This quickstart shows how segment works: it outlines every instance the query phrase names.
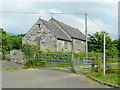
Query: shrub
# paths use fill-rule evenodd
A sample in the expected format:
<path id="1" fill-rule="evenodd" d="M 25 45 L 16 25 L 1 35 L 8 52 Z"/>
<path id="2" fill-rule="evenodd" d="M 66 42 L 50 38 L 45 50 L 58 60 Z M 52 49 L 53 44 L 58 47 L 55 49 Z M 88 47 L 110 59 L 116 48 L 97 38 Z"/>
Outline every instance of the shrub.
<path id="1" fill-rule="evenodd" d="M 37 46 L 30 44 L 23 44 L 21 50 L 23 51 L 27 58 L 31 58 L 35 55 L 34 54 L 37 50 Z"/>
<path id="2" fill-rule="evenodd" d="M 32 66 L 32 68 L 35 67 L 36 67 L 36 60 L 33 58 L 27 60 L 25 66 L 24 64 L 24 68 L 31 68 Z"/>
<path id="3" fill-rule="evenodd" d="M 86 53 L 84 52 L 79 52 L 74 54 L 76 58 L 77 57 L 85 57 L 86 55 Z"/>

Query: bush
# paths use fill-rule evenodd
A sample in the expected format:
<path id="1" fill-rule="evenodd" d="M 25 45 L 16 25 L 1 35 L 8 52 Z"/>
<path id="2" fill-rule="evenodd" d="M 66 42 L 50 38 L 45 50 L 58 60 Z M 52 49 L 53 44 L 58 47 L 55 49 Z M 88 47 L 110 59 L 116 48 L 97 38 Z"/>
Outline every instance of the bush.
<path id="1" fill-rule="evenodd" d="M 76 56 L 74 57 L 86 57 L 86 53 L 84 52 L 81 52 L 73 54 Z"/>
<path id="2" fill-rule="evenodd" d="M 37 52 L 37 46 L 30 44 L 23 44 L 21 50 L 23 51 L 27 58 L 32 58 L 33 57 L 35 52 Z"/>
<path id="3" fill-rule="evenodd" d="M 36 61 L 33 57 L 32 59 L 28 59 L 25 65 L 24 64 L 24 68 L 31 68 L 36 67 Z"/>
<path id="4" fill-rule="evenodd" d="M 97 52 L 89 52 L 88 55 L 90 57 L 99 57 L 103 58 L 103 53 Z"/>

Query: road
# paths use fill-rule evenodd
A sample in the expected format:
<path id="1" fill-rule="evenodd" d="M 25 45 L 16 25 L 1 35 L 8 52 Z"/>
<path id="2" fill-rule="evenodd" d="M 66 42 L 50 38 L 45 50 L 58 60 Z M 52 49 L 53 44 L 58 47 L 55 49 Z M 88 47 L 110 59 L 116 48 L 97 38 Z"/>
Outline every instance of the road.
<path id="1" fill-rule="evenodd" d="M 21 67 L 22 65 L 10 62 L 6 60 L 2 61 L 0 61 L 0 68 L 6 68 L 17 67 Z"/>
<path id="2" fill-rule="evenodd" d="M 29 70 L 24 69 L 21 69 L 17 70 L 3 70 L 2 73 L 2 88 L 108 88 L 107 86 L 101 85 L 89 79 L 83 75 L 77 75 L 72 73 L 68 73 L 67 71 L 56 70 L 46 69 L 27 69 Z M 1 66 L 5 68 L 12 67 L 20 67 L 22 66 L 14 63 L 13 63 L 5 61 L 3 61 L 2 63 L 3 65 Z"/>
<path id="3" fill-rule="evenodd" d="M 78 75 L 70 73 L 64 72 L 66 71 L 52 70 L 41 69 L 39 70 L 4 70 L 2 73 L 2 79 L 3 79 L 2 83 L 2 87 L 5 88 L 106 88 L 108 87 L 99 84 L 89 79 L 82 75 Z"/>

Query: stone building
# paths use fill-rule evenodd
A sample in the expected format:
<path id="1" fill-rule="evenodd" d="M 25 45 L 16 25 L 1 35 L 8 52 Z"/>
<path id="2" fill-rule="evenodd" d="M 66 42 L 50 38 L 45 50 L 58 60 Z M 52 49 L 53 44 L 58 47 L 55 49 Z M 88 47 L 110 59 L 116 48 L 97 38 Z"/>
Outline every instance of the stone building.
<path id="1" fill-rule="evenodd" d="M 57 51 L 62 52 L 60 51 L 67 52 L 73 52 L 77 53 L 78 52 L 85 51 L 85 35 L 79 30 L 75 28 L 65 24 L 53 18 L 52 18 L 48 21 L 42 19 L 38 19 L 36 23 L 35 23 L 24 37 L 23 37 L 22 41 L 23 45 L 25 43 L 37 45 L 39 50 L 46 51 L 56 52 Z"/>

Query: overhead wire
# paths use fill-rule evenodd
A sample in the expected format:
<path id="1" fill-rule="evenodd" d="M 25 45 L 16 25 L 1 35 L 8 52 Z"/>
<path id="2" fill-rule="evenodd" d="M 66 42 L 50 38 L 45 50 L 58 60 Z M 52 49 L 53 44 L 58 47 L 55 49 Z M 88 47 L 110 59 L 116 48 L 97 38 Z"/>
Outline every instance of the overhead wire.
<path id="1" fill-rule="evenodd" d="M 61 12 L 59 13 L 55 12 L 57 13 L 49 12 L 51 13 L 46 13 L 34 12 L 22 12 L 10 11 L 0 11 L 2 13 L 17 13 L 30 14 L 85 14 L 83 13 L 65 13 Z"/>

